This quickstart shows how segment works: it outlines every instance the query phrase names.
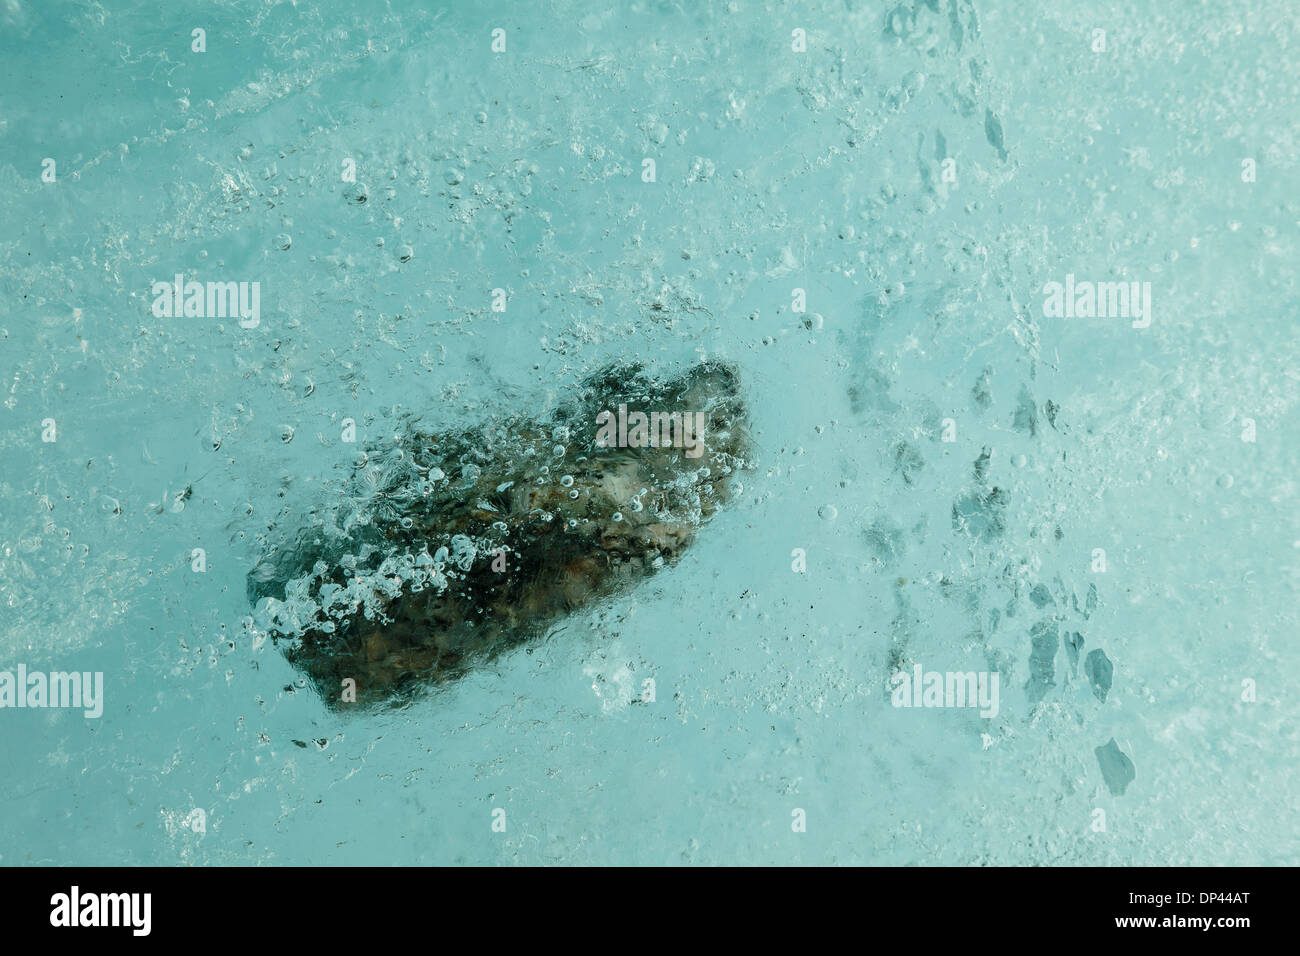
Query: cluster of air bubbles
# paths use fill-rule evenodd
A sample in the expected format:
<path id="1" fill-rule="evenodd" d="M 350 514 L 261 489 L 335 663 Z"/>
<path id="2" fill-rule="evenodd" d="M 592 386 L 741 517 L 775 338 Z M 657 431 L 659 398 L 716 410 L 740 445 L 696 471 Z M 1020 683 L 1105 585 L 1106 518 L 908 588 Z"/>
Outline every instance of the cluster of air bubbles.
<path id="1" fill-rule="evenodd" d="M 467 571 L 471 568 L 476 552 L 476 548 L 473 542 L 467 535 L 455 535 L 451 540 L 452 560 L 460 570 Z"/>
<path id="2" fill-rule="evenodd" d="M 330 633 L 336 630 L 336 623 L 360 612 L 373 621 L 383 619 L 392 601 L 406 591 L 419 592 L 430 586 L 444 591 L 450 583 L 443 570 L 451 557 L 446 547 L 441 547 L 432 558 L 427 551 L 386 555 L 374 570 L 358 570 L 359 565 L 368 564 L 377 551 L 367 547 L 360 556 L 350 553 L 340 556 L 339 564 L 349 575 L 344 587 L 330 579 L 331 569 L 324 561 L 317 561 L 312 572 L 288 582 L 284 601 L 268 597 L 259 604 L 257 613 L 267 629 L 285 635 L 300 635 L 310 628 Z M 474 552 L 472 542 L 452 540 L 459 561 L 472 560 Z"/>

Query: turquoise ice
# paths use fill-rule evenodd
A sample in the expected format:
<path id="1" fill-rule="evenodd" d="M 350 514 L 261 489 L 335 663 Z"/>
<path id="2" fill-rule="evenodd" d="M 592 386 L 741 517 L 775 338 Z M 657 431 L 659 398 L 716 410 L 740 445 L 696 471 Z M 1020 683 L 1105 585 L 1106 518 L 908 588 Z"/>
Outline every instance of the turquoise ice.
<path id="1" fill-rule="evenodd" d="M 68 707 L 0 707 L 0 863 L 1296 864 L 1298 491 L 1296 18 L 1283 0 L 1027 6 L 1002 0 L 812 3 L 506 3 L 0 2 L 0 671 L 103 673 L 103 716 Z M 546 639 L 405 708 L 354 718 L 330 713 L 257 629 L 243 579 L 282 531 L 337 508 L 357 456 L 412 411 L 443 427 L 552 406 L 591 368 L 632 360 L 672 373 L 704 356 L 737 363 L 744 379 L 759 459 L 744 492 L 676 568 L 558 626 Z M 893 706 L 890 680 L 914 669 L 999 677 L 996 717 L 965 706 Z"/>

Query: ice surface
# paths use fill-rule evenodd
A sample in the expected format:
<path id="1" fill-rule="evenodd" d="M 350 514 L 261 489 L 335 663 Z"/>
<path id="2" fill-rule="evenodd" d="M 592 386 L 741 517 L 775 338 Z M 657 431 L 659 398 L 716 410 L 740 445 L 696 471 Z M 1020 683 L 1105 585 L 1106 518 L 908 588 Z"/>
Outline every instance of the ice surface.
<path id="1" fill-rule="evenodd" d="M 1297 389 L 1296 19 L 1289 1 L 1046 5 L 960 0 L 786 4 L 552 3 L 542 15 L 516 3 L 110 4 L 7 0 L 0 21 L 0 666 L 104 671 L 107 702 L 99 721 L 65 710 L 0 710 L 0 863 L 1296 863 Z M 741 367 L 758 459 L 744 496 L 676 566 L 440 693 L 389 714 L 333 715 L 252 624 L 244 579 L 284 529 L 341 509 L 359 450 L 418 414 L 432 428 L 460 427 L 549 408 L 591 368 L 635 360 L 671 374 L 706 357 Z M 1000 711 L 891 707 L 890 674 L 915 668 L 1001 675 Z M 1153 319 L 1045 317 L 1043 288 L 1066 280 L 1151 282 Z M 154 316 L 153 282 L 259 281 L 261 319 Z"/>

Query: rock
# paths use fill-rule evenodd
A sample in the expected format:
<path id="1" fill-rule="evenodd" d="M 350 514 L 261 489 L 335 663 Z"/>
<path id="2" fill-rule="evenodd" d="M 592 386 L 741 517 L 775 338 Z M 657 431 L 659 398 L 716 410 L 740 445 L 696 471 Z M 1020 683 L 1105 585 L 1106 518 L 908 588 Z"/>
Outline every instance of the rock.
<path id="1" fill-rule="evenodd" d="M 331 708 L 402 703 L 421 687 L 455 679 L 496 653 L 542 635 L 561 618 L 674 564 L 714 513 L 743 490 L 737 476 L 747 465 L 748 425 L 738 372 L 722 362 L 703 362 L 666 381 L 636 366 L 608 366 L 585 378 L 573 399 L 544 417 L 505 413 L 482 425 L 430 432 L 415 420 L 367 450 L 333 510 L 287 538 L 248 575 L 248 597 L 271 639 Z M 643 423 L 626 430 L 610 423 L 630 406 Z"/>

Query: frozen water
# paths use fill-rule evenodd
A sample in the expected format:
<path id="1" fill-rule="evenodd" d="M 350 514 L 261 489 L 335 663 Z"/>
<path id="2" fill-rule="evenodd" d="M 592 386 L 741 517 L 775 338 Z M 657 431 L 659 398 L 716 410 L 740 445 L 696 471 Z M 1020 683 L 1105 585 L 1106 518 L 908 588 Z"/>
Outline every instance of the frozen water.
<path id="1" fill-rule="evenodd" d="M 0 863 L 1297 863 L 1297 522 L 1297 25 L 1288 1 L 1025 5 L 995 1 L 550 5 L 544 18 L 515 3 L 278 3 L 60 4 L 6 0 L 0 13 L 0 669 L 103 671 L 104 716 L 63 709 L 0 709 Z M 283 536 L 325 514 L 364 527 L 376 504 L 353 472 L 407 422 L 457 429 L 555 406 L 594 367 L 635 360 L 670 375 L 705 356 L 739 366 L 759 465 L 681 562 L 452 685 L 398 709 L 349 716 L 331 712 L 253 623 L 244 578 Z M 893 706 L 891 676 L 916 669 L 999 675 L 999 709 Z M 259 283 L 258 316 L 158 316 L 154 282 Z M 1053 316 L 1048 284 L 1067 284 L 1094 305 Z"/>

